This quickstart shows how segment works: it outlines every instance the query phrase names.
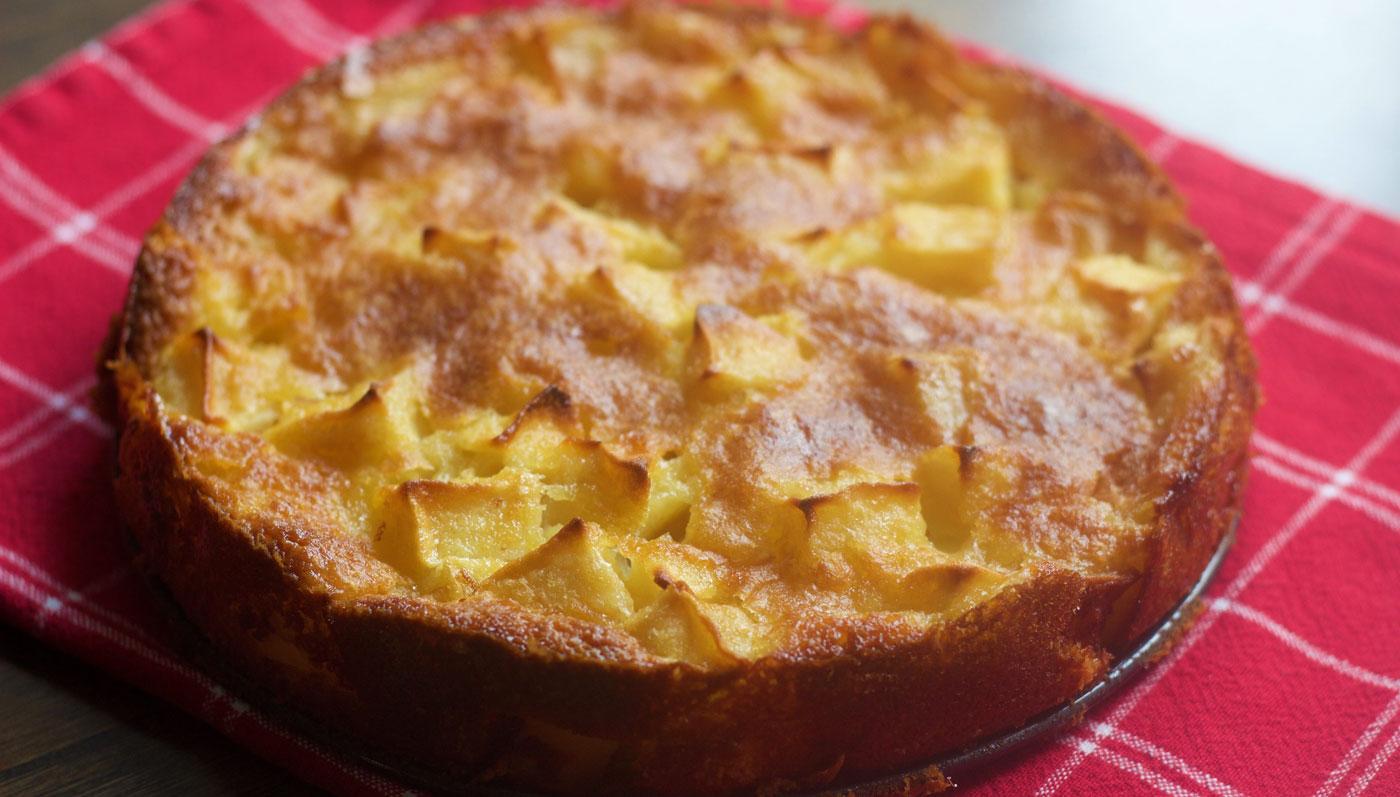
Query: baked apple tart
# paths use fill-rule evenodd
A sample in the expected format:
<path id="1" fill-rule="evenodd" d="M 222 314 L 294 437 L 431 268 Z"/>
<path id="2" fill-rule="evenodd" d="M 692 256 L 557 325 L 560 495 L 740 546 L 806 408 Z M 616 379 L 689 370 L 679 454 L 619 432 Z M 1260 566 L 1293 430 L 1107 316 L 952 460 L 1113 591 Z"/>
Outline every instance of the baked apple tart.
<path id="1" fill-rule="evenodd" d="M 563 793 L 770 793 L 847 784 L 934 760 L 1073 698 L 1182 599 L 1236 516 L 1256 395 L 1253 361 L 1225 271 L 1162 174 L 1104 119 L 1025 73 L 967 60 L 930 28 L 909 18 L 875 18 L 853 34 L 769 10 L 636 4 L 614 11 L 548 9 L 455 20 L 373 45 L 312 73 L 203 159 L 147 238 L 105 364 L 121 424 L 117 493 L 142 561 L 229 669 L 352 748 L 443 783 Z"/>

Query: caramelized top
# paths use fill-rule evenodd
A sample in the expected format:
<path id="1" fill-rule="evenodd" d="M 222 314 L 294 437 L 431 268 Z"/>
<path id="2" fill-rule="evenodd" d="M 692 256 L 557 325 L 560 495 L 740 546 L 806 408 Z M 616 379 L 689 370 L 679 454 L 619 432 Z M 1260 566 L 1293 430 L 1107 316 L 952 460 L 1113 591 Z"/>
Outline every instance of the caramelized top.
<path id="1" fill-rule="evenodd" d="M 355 53 L 294 89 L 246 131 L 217 149 L 148 240 L 149 251 L 185 269 L 168 269 L 157 308 L 129 320 L 134 348 L 193 464 L 237 518 L 275 518 L 364 546 L 393 576 L 373 587 L 441 601 L 476 600 L 482 593 L 624 630 L 654 656 L 720 667 L 791 646 L 804 622 L 875 612 L 921 625 L 952 618 L 1044 566 L 1130 581 L 1142 571 L 1164 484 L 1150 453 L 1172 422 L 1163 387 L 1144 376 L 1170 367 L 1195 337 L 1191 325 L 1163 320 L 1198 265 L 1195 240 L 1155 218 L 1170 199 L 1132 151 L 1060 98 L 1041 96 L 1003 73 L 965 63 L 930 31 L 906 20 L 878 20 L 851 37 L 779 15 L 637 6 L 612 15 L 560 10 L 456 22 Z M 1203 365 L 1178 380 L 1210 378 Z"/>

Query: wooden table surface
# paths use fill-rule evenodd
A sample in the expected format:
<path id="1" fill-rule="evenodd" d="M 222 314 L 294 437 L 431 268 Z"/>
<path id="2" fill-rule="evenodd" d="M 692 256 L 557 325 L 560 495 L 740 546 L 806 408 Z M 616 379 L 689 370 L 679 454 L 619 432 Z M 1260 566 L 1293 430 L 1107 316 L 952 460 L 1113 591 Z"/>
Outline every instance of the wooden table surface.
<path id="1" fill-rule="evenodd" d="M 209 795 L 263 793 L 308 794 L 312 791 L 291 776 L 234 745 L 201 722 L 89 666 L 53 650 L 8 627 L 0 626 L 0 777 L 0 794 L 205 794 Z"/>
<path id="2" fill-rule="evenodd" d="M 866 0 L 870 6 L 916 8 L 950 29 L 994 46 L 1153 113 L 1168 124 L 1224 144 L 1254 162 L 1331 188 L 1392 212 L 1400 212 L 1400 97 L 1393 80 L 1400 72 L 1400 3 L 1384 0 L 1311 3 L 1264 0 L 1224 4 L 1211 0 L 1183 0 L 1165 4 L 1117 3 L 1106 0 L 1001 0 L 991 5 L 982 0 Z M 0 625 L 0 793 L 179 794 L 310 793 L 306 786 L 234 745 L 198 721 L 81 662 Z M 0 0 L 0 94 L 147 4 L 147 0 Z"/>
<path id="3" fill-rule="evenodd" d="M 71 794 L 130 795 L 314 794 L 291 775 L 236 746 L 204 723 L 82 662 L 54 650 L 13 629 L 0 624 L 0 795 Z M 0 0 L 0 93 L 45 68 L 50 62 L 147 5 L 149 0 Z"/>

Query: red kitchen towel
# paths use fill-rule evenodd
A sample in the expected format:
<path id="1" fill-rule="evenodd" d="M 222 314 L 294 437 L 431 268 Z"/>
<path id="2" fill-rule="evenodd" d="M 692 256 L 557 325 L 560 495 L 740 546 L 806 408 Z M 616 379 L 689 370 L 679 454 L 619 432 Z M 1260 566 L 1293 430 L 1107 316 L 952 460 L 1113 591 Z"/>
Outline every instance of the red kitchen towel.
<path id="1" fill-rule="evenodd" d="M 1193 218 L 1224 251 L 1259 355 L 1265 396 L 1240 538 L 1206 600 L 1204 614 L 1168 657 L 1075 729 L 967 780 L 973 794 L 1064 795 L 1162 791 L 1172 794 L 1400 794 L 1400 504 L 1400 223 L 1254 170 L 1120 108 L 1098 104 L 1167 169 L 1190 200 Z M 81 50 L 0 103 L 0 617 L 199 716 L 237 741 L 321 787 L 345 794 L 404 792 L 404 784 L 297 736 L 231 694 L 175 652 L 156 607 L 128 564 L 110 493 L 107 455 L 114 433 L 89 407 L 95 352 L 123 296 L 140 238 L 202 151 L 309 68 L 365 40 L 425 21 L 493 5 L 469 0 L 179 0 L 162 4 Z M 787 4 L 857 25 L 862 13 L 821 1 Z"/>

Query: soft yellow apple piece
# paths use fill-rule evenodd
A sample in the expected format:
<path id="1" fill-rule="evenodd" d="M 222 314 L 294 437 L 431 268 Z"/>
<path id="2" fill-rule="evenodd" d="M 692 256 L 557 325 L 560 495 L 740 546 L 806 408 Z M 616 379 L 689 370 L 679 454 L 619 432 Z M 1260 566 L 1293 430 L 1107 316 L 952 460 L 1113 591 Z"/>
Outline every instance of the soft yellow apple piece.
<path id="1" fill-rule="evenodd" d="M 958 443 L 969 419 L 965 390 L 972 359 L 976 355 L 961 349 L 946 351 L 910 353 L 892 356 L 887 362 L 887 372 L 891 381 L 904 387 L 929 421 L 941 442 Z"/>
<path id="2" fill-rule="evenodd" d="M 619 215 L 613 215 L 586 208 L 568 199 L 556 198 L 554 202 L 556 208 L 580 224 L 598 231 L 604 236 L 619 258 L 653 268 L 666 270 L 678 268 L 683 264 L 683 254 L 679 246 L 659 230 Z"/>
<path id="3" fill-rule="evenodd" d="M 837 493 L 805 500 L 800 504 L 807 518 L 806 549 L 798 554 L 810 577 L 825 588 L 843 590 L 860 610 L 944 612 L 964 607 L 970 590 L 988 589 L 1002 582 L 1001 576 L 980 566 L 956 560 L 936 549 L 927 536 L 921 486 L 914 484 L 884 484 L 862 483 Z M 941 466 L 936 460 L 927 465 L 935 471 Z"/>
<path id="4" fill-rule="evenodd" d="M 393 381 L 373 383 L 354 404 L 346 408 L 313 412 L 273 428 L 264 434 L 267 440 L 284 453 L 297 458 L 319 461 L 343 471 L 376 470 L 396 473 L 427 467 L 428 463 L 419 450 L 413 391 L 407 388 L 396 388 Z"/>
<path id="5" fill-rule="evenodd" d="M 562 77 L 555 67 L 550 40 L 544 30 L 537 28 L 524 30 L 512 30 L 506 38 L 505 50 L 517 72 L 540 82 L 552 91 L 556 91 L 562 88 Z"/>
<path id="6" fill-rule="evenodd" d="M 742 43 L 730 28 L 709 15 L 678 7 L 663 8 L 646 4 L 636 4 L 627 7 L 627 11 L 635 25 L 645 48 L 668 57 L 693 60 L 705 59 L 729 61 L 740 56 Z"/>
<path id="7" fill-rule="evenodd" d="M 663 536 L 651 540 L 629 537 L 618 539 L 618 550 L 627 558 L 629 565 L 626 580 L 638 609 L 648 605 L 658 598 L 666 583 L 681 582 L 702 601 L 726 600 L 733 597 L 726 587 L 722 574 L 726 563 L 723 557 Z"/>
<path id="8" fill-rule="evenodd" d="M 924 287 L 943 293 L 966 294 L 977 292 L 992 283 L 994 266 L 1002 234 L 1002 221 L 999 214 L 984 209 L 967 206 L 947 207 L 913 204 L 897 205 L 891 212 L 887 231 L 885 261 L 880 265 L 887 270 Z"/>
<path id="9" fill-rule="evenodd" d="M 799 101 L 809 87 L 809 83 L 771 50 L 763 50 L 747 60 L 716 87 L 716 96 L 711 100 L 743 110 L 756 129 L 764 133 L 773 134 L 780 132 L 784 116 L 795 101 Z"/>
<path id="10" fill-rule="evenodd" d="M 645 517 L 650 487 L 646 465 L 614 456 L 600 442 L 579 439 L 569 434 L 573 410 L 566 395 L 552 388 L 538 395 L 494 441 L 504 465 L 540 474 L 545 482 L 546 509 L 544 524 L 553 526 L 578 518 L 598 523 L 611 530 L 634 531 Z"/>
<path id="11" fill-rule="evenodd" d="M 638 314 L 662 330 L 673 335 L 680 333 L 693 321 L 693 314 L 682 300 L 673 276 L 669 272 L 655 270 L 630 262 L 619 262 L 596 269 L 579 283 L 578 292 L 585 302 L 589 299 L 615 302 Z"/>
<path id="12" fill-rule="evenodd" d="M 577 520 L 566 525 L 544 544 L 496 572 L 484 585 L 492 593 L 512 599 L 527 607 L 544 611 L 556 611 L 591 622 L 613 625 L 624 622 L 633 612 L 632 599 L 618 570 L 618 557 L 607 537 L 597 525 Z"/>
<path id="13" fill-rule="evenodd" d="M 697 599 L 696 609 L 708 623 L 721 651 L 732 658 L 752 660 L 771 650 L 775 643 L 768 629 L 752 615 L 741 606 L 707 601 Z"/>
<path id="14" fill-rule="evenodd" d="M 386 491 L 381 510 L 381 523 L 373 538 L 376 554 L 410 578 L 424 591 L 453 590 L 458 571 L 466 573 L 475 583 L 484 579 L 504 565 L 545 542 L 546 535 L 541 526 L 542 512 L 542 481 L 533 473 L 504 470 L 498 476 L 466 483 L 431 481 L 410 481 Z"/>
<path id="15" fill-rule="evenodd" d="M 713 624 L 700 609 L 696 598 L 684 584 L 679 582 L 667 582 L 659 598 L 636 614 L 626 628 L 647 649 L 660 656 L 699 665 L 733 662 L 735 657 L 721 645 L 718 634 Z"/>
<path id="16" fill-rule="evenodd" d="M 163 364 L 154 377 L 157 390 L 171 410 L 232 430 L 260 429 L 276 422 L 287 405 L 304 402 L 339 387 L 333 380 L 306 372 L 292 364 L 286 350 L 280 347 L 250 348 L 226 341 L 205 327 L 176 340 L 162 352 Z"/>
<path id="17" fill-rule="evenodd" d="M 1200 391 L 1216 389 L 1224 369 L 1220 356 L 1209 335 L 1208 329 L 1200 324 L 1167 324 L 1153 338 L 1150 345 L 1136 361 L 1135 372 L 1139 374 L 1147 393 L 1152 414 L 1156 418 L 1174 417 L 1193 400 L 1199 400 Z"/>
<path id="18" fill-rule="evenodd" d="M 970 541 L 970 526 L 964 514 L 964 492 L 961 476 L 961 457 L 956 447 L 945 445 L 927 451 L 920 458 L 915 469 L 914 478 L 920 489 L 920 503 L 928 537 L 939 550 L 951 553 L 962 552 Z"/>
<path id="19" fill-rule="evenodd" d="M 874 68 L 862 60 L 839 59 L 805 51 L 799 48 L 782 51 L 781 56 L 784 62 L 807 80 L 811 95 L 831 105 L 839 107 L 860 107 L 871 108 L 886 107 L 889 101 L 889 91 Z"/>
<path id="20" fill-rule="evenodd" d="M 1157 326 L 1182 279 L 1182 275 L 1155 268 L 1123 255 L 1100 255 L 1082 259 L 1075 264 L 1074 272 L 1088 305 L 1101 307 L 1108 315 L 1101 323 L 1112 325 L 1124 341 L 1123 345 L 1130 351 L 1138 351 Z"/>
<path id="21" fill-rule="evenodd" d="M 933 291 L 956 295 L 974 294 L 993 283 L 996 259 L 1003 243 L 1004 231 L 1002 217 L 996 212 L 974 206 L 941 206 L 908 203 L 895 206 L 875 219 L 822 237 L 811 245 L 807 253 L 819 265 L 838 270 L 864 266 L 876 266 Z"/>
<path id="22" fill-rule="evenodd" d="M 895 579 L 932 559 L 934 551 L 925 534 L 925 524 L 921 514 L 919 486 L 912 484 L 883 484 L 861 483 L 832 494 L 805 499 L 799 505 L 807 519 L 805 550 L 800 553 L 819 578 L 834 587 Z"/>
<path id="23" fill-rule="evenodd" d="M 563 163 L 565 171 L 564 195 L 577 204 L 587 207 L 612 194 L 617 185 L 616 156 L 590 140 L 574 140 L 565 147 L 563 153 Z"/>
<path id="24" fill-rule="evenodd" d="M 435 227 L 425 227 L 421 233 L 421 248 L 424 255 L 434 256 L 458 262 L 473 267 L 497 263 L 504 254 L 516 248 L 517 244 L 513 239 L 493 232 L 469 229 L 461 230 L 446 230 Z"/>
<path id="25" fill-rule="evenodd" d="M 775 330 L 772 326 L 750 317 L 730 306 L 708 304 L 697 307 L 693 338 L 688 357 L 692 373 L 703 388 L 724 391 L 752 388 L 767 388 L 799 377 L 803 370 L 803 359 L 800 347 L 796 340 Z"/>
<path id="26" fill-rule="evenodd" d="M 518 431 L 504 446 L 505 466 L 526 469 L 542 475 L 546 485 L 547 508 L 545 522 L 548 526 L 579 518 L 598 523 L 609 529 L 628 531 L 634 530 L 645 516 L 650 489 L 646 466 L 639 463 L 623 460 L 611 454 L 598 442 L 566 437 L 543 425 L 532 425 Z"/>
<path id="27" fill-rule="evenodd" d="M 1104 290 L 1144 297 L 1153 297 L 1172 290 L 1181 282 L 1181 276 L 1144 265 L 1127 256 L 1110 254 L 1091 257 L 1081 260 L 1076 264 L 1077 273 L 1086 283 Z"/>
<path id="28" fill-rule="evenodd" d="M 645 517 L 641 525 L 640 532 L 643 537 L 653 538 L 667 533 L 678 538 L 684 535 L 690 507 L 694 501 L 697 478 L 690 456 L 683 455 L 672 458 L 661 458 L 652 463 L 648 470 L 650 486 Z"/>
<path id="29" fill-rule="evenodd" d="M 1002 131 L 992 121 L 976 116 L 963 116 L 955 123 L 949 138 L 917 151 L 914 156 L 885 175 L 884 183 L 887 196 L 895 200 L 912 200 L 922 202 L 968 204 L 1003 211 L 1010 207 L 1012 190 L 1010 151 Z"/>
<path id="30" fill-rule="evenodd" d="M 210 422 L 214 422 L 211 400 L 213 391 L 209 385 L 214 334 L 205 327 L 189 335 L 178 338 L 162 352 L 162 362 L 153 379 L 157 391 L 168 409 L 187 416 Z"/>
<path id="31" fill-rule="evenodd" d="M 550 47 L 550 58 L 555 72 L 562 80 L 579 84 L 592 80 L 600 66 L 609 54 L 619 51 L 623 45 L 620 39 L 622 33 L 607 26 L 581 24 L 577 19 L 561 17 L 544 23 L 544 28 Z"/>
<path id="32" fill-rule="evenodd" d="M 1006 576 L 994 570 L 969 562 L 954 560 L 941 560 L 915 569 L 901 578 L 897 590 L 886 597 L 886 606 L 892 610 L 916 611 L 951 616 L 955 616 L 983 602 L 1008 580 Z"/>
<path id="33" fill-rule="evenodd" d="M 491 409 L 474 408 L 454 417 L 434 419 L 433 427 L 421 441 L 421 450 L 436 474 L 451 474 L 454 478 L 492 476 L 504 466 L 503 456 L 499 446 L 493 440 L 510 419 Z"/>

